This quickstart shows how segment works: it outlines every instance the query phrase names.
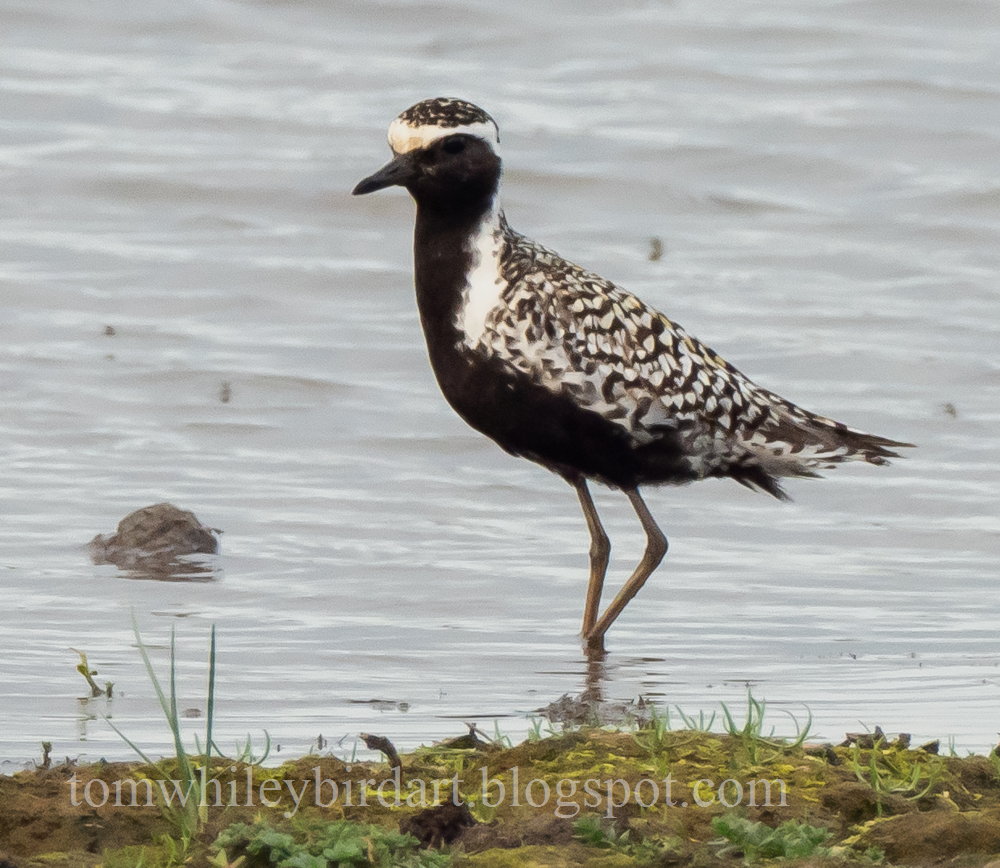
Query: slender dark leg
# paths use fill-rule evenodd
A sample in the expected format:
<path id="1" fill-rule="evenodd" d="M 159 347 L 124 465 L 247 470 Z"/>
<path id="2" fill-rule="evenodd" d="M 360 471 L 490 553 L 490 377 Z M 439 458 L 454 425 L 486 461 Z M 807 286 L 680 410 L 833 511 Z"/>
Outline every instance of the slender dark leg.
<path id="1" fill-rule="evenodd" d="M 637 489 L 626 489 L 625 493 L 639 518 L 647 537 L 647 544 L 640 562 L 614 599 L 594 625 L 591 630 L 585 633 L 586 642 L 592 648 L 603 649 L 604 635 L 628 603 L 637 593 L 661 561 L 668 548 L 667 539 L 656 523 L 640 495 Z"/>
<path id="2" fill-rule="evenodd" d="M 581 632 L 584 637 L 588 636 L 594 627 L 597 617 L 605 577 L 610 557 L 610 542 L 600 520 L 584 477 L 580 477 L 572 483 L 577 492 L 586 521 L 591 540 L 589 553 L 590 559 L 590 574 Z"/>

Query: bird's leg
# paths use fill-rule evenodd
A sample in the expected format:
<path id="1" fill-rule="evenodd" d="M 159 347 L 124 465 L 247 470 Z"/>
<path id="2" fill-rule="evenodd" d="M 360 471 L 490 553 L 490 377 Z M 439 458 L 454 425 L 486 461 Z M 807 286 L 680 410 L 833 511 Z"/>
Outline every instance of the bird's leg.
<path id="1" fill-rule="evenodd" d="M 596 622 L 605 577 L 610 557 L 610 543 L 599 517 L 594 503 L 584 478 L 580 477 L 572 482 L 577 492 L 587 525 L 591 541 L 589 553 L 590 559 L 590 573 L 581 632 L 584 637 L 588 637 Z"/>
<path id="2" fill-rule="evenodd" d="M 587 644 L 592 648 L 603 649 L 604 635 L 628 603 L 638 592 L 666 554 L 668 546 L 667 538 L 658 526 L 641 497 L 637 489 L 626 489 L 625 493 L 639 518 L 647 538 L 647 544 L 640 562 L 614 599 L 590 630 L 585 633 Z"/>

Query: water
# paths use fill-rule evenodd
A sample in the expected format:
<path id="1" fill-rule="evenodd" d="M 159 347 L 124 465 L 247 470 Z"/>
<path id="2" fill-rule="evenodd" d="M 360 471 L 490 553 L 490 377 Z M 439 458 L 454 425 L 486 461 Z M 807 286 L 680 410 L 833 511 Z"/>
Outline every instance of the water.
<path id="1" fill-rule="evenodd" d="M 153 754 L 171 749 L 130 631 L 133 613 L 163 673 L 170 628 L 177 628 L 181 706 L 202 709 L 209 624 L 220 632 L 218 730 L 223 748 L 266 728 L 284 755 L 306 752 L 319 734 L 349 754 L 359 731 L 384 733 L 404 747 L 463 731 L 465 720 L 518 737 L 532 711 L 587 684 L 576 634 L 586 581 L 586 532 L 571 489 L 539 468 L 510 458 L 463 426 L 440 399 L 427 366 L 412 298 L 409 244 L 413 207 L 400 191 L 352 200 L 350 187 L 385 161 L 387 121 L 418 98 L 460 94 L 485 106 L 502 125 L 508 218 L 515 227 L 641 294 L 761 382 L 808 407 L 921 447 L 891 468 L 845 467 L 823 482 L 791 481 L 789 506 L 720 481 L 649 492 L 648 501 L 672 540 L 667 561 L 612 630 L 602 688 L 610 700 L 646 695 L 692 712 L 740 702 L 748 683 L 775 708 L 813 715 L 817 738 L 876 724 L 981 750 L 996 742 L 1000 707 L 998 251 L 1000 112 L 1000 13 L 993 3 L 868 2 L 627 3 L 612 17 L 598 4 L 239 2 L 192 0 L 110 5 L 6 0 L 2 15 L 0 421 L 0 567 L 0 759 L 15 769 L 52 740 L 54 756 L 128 757 L 104 713 Z M 226 532 L 213 581 L 143 582 L 90 564 L 82 545 L 133 509 L 168 499 Z M 597 496 L 615 545 L 612 576 L 621 577 L 638 557 L 642 536 L 621 494 Z M 115 698 L 86 700 L 73 649 L 84 650 Z M 654 236 L 666 255 L 649 261 Z"/>

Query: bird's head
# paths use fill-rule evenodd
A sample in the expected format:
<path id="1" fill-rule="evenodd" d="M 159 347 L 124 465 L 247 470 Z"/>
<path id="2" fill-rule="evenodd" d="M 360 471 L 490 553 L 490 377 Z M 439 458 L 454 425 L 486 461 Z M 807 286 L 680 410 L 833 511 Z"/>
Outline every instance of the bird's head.
<path id="1" fill-rule="evenodd" d="M 484 110 L 467 101 L 451 98 L 434 98 L 421 101 L 401 113 L 389 126 L 388 139 L 394 158 L 375 173 L 358 183 L 352 194 L 361 195 L 395 185 L 404 186 L 421 205 L 453 207 L 494 197 L 502 168 L 498 152 L 499 135 L 496 123 Z"/>

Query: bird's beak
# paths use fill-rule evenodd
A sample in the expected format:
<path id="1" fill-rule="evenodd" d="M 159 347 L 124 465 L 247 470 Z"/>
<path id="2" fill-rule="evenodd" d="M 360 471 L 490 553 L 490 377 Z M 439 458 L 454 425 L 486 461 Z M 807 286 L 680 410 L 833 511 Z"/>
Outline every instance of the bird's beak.
<path id="1" fill-rule="evenodd" d="M 404 186 L 416 176 L 416 166 L 411 154 L 406 153 L 398 155 L 391 161 L 376 172 L 358 183 L 352 191 L 352 195 L 364 195 L 394 185 Z"/>

